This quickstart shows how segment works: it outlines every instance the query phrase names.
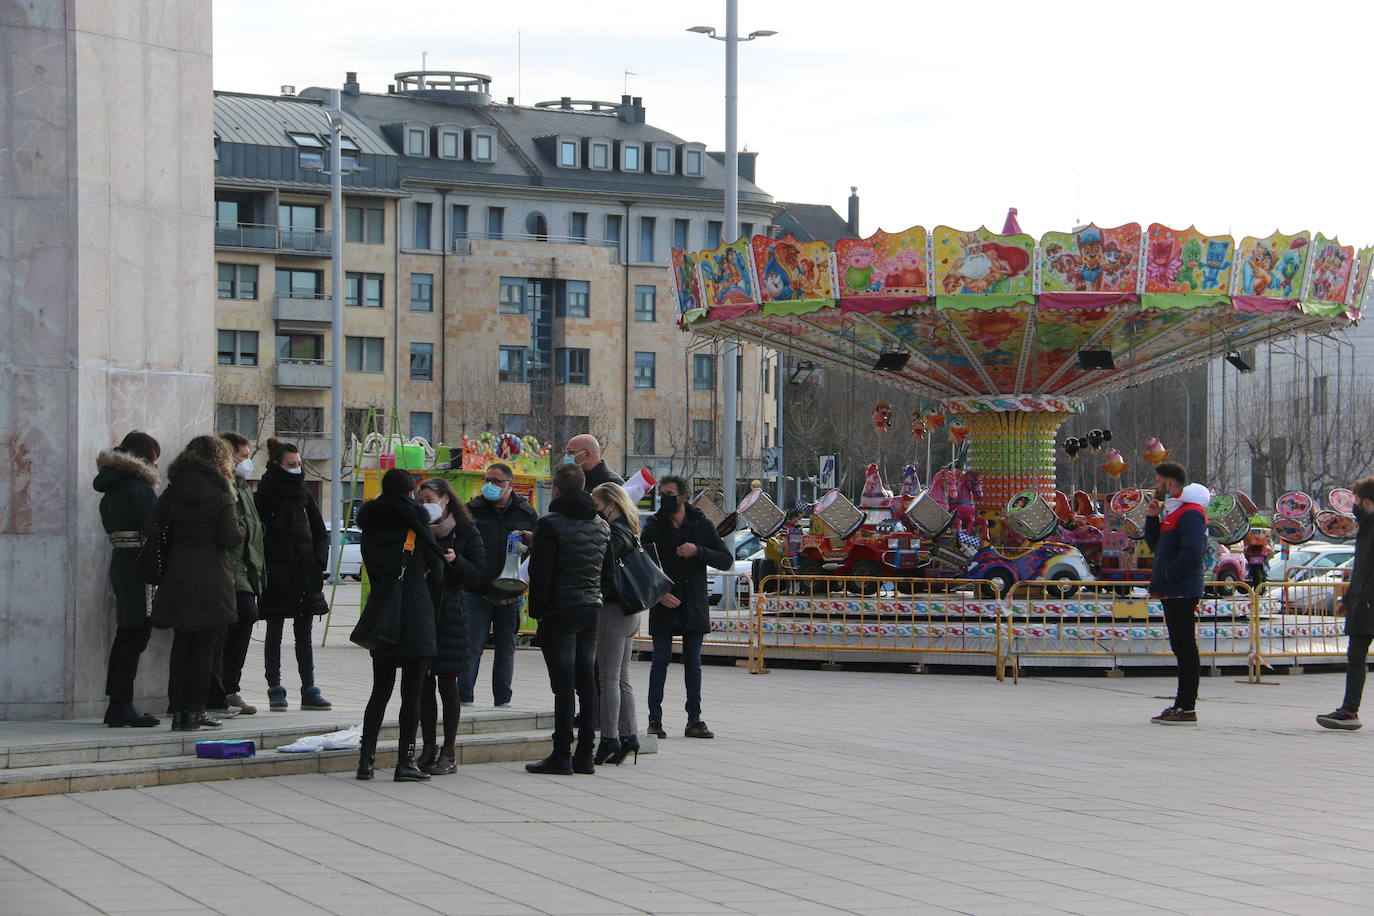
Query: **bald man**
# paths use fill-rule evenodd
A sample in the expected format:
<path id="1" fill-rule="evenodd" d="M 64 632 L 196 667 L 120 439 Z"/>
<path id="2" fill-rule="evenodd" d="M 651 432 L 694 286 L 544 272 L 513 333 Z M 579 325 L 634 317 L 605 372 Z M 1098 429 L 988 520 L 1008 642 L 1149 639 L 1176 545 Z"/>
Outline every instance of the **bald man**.
<path id="1" fill-rule="evenodd" d="M 624 485 L 624 479 L 609 469 L 602 458 L 601 445 L 595 437 L 589 434 L 581 434 L 570 438 L 565 450 L 564 462 L 576 464 L 583 471 L 585 478 L 585 491 L 589 492 L 602 483 L 610 482 Z"/>

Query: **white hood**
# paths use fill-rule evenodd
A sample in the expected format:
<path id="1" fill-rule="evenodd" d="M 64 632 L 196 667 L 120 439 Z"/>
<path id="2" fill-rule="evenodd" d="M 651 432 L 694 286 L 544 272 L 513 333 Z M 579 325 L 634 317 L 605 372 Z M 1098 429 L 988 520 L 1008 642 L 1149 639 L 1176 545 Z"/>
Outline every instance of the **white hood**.
<path id="1" fill-rule="evenodd" d="M 1205 509 L 1211 499 L 1211 492 L 1207 486 L 1197 483 L 1185 485 L 1178 498 L 1169 498 L 1165 500 L 1164 512 L 1166 516 L 1178 509 L 1182 504 L 1197 504 Z"/>

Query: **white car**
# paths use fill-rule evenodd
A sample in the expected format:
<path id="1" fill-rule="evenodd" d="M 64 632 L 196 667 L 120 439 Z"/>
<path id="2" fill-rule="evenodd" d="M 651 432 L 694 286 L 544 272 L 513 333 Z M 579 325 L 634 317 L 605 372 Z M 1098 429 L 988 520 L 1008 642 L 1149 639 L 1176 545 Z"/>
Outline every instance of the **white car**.
<path id="1" fill-rule="evenodd" d="M 344 541 L 340 558 L 339 573 L 340 579 L 349 579 L 360 581 L 362 577 L 362 564 L 360 544 L 361 534 L 360 529 L 352 526 L 344 530 Z M 327 529 L 331 535 L 331 544 L 333 543 L 332 528 L 327 525 Z M 334 572 L 330 569 L 331 580 Z"/>
<path id="2" fill-rule="evenodd" d="M 708 603 L 712 606 L 720 606 L 724 602 L 727 578 L 733 584 L 735 599 L 733 607 L 743 607 L 748 601 L 754 559 L 762 557 L 764 544 L 759 537 L 746 529 L 731 533 L 722 539 L 734 558 L 734 564 L 729 576 L 711 567 L 707 580 L 708 592 Z"/>
<path id="3" fill-rule="evenodd" d="M 1300 581 L 1322 573 L 1326 569 L 1340 565 L 1354 556 L 1354 545 L 1317 542 L 1310 542 L 1303 545 L 1290 547 L 1286 558 L 1278 551 L 1269 561 L 1266 568 L 1267 581 Z"/>
<path id="4" fill-rule="evenodd" d="M 1334 615 L 1336 599 L 1347 590 L 1353 564 L 1353 557 L 1325 571 L 1313 568 L 1305 577 L 1298 579 L 1295 573 L 1294 581 L 1302 581 L 1304 585 L 1280 590 L 1285 594 L 1284 608 L 1290 613 Z"/>

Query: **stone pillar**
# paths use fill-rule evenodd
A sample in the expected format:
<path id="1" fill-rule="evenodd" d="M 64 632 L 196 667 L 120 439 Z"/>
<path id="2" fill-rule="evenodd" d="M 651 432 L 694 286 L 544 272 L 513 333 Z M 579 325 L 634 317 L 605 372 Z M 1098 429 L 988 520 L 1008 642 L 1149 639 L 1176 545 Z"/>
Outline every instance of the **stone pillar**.
<path id="1" fill-rule="evenodd" d="M 103 710 L 106 655 L 113 630 L 113 604 L 105 575 L 109 549 L 99 521 L 94 458 L 132 429 L 144 429 L 162 442 L 164 468 L 189 437 L 213 429 L 213 182 L 210 0 L 28 0 L 0 5 L 0 262 L 0 719 L 98 715 Z M 157 634 L 140 670 L 138 694 L 156 712 L 165 692 L 167 635 Z"/>

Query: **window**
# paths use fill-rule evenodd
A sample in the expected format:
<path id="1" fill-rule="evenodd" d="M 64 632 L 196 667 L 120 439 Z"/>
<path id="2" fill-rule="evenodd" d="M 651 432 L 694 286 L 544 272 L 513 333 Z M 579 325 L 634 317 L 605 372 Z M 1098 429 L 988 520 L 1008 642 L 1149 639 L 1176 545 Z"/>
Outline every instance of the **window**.
<path id="1" fill-rule="evenodd" d="M 421 438 L 428 442 L 433 442 L 433 414 L 429 412 L 410 412 L 410 436 Z"/>
<path id="2" fill-rule="evenodd" d="M 587 233 L 588 214 L 584 212 L 571 212 L 569 220 L 569 236 L 573 239 L 579 242 L 585 241 Z"/>
<path id="3" fill-rule="evenodd" d="M 735 428 L 735 455 L 738 459 L 743 456 L 743 421 L 736 419 Z"/>
<path id="4" fill-rule="evenodd" d="M 244 299 L 251 300 L 257 298 L 258 267 L 254 265 L 219 263 L 218 268 L 218 299 Z"/>
<path id="5" fill-rule="evenodd" d="M 761 360 L 761 384 L 763 393 L 767 394 L 771 393 L 771 362 L 768 360 Z"/>
<path id="6" fill-rule="evenodd" d="M 584 348 L 556 348 L 555 353 L 556 375 L 556 383 L 563 385 L 589 385 L 589 350 Z"/>
<path id="7" fill-rule="evenodd" d="M 740 237 L 751 238 L 754 232 L 754 224 L 745 222 L 740 224 Z"/>
<path id="8" fill-rule="evenodd" d="M 499 302 L 498 310 L 499 314 L 515 315 L 527 315 L 526 290 L 526 281 L 522 278 L 500 277 Z"/>
<path id="9" fill-rule="evenodd" d="M 453 131 L 442 131 L 440 134 L 439 157 L 449 159 L 461 159 L 462 151 L 460 135 Z"/>
<path id="10" fill-rule="evenodd" d="M 686 219 L 674 219 L 673 224 L 673 247 L 685 252 L 688 248 L 690 221 Z"/>
<path id="11" fill-rule="evenodd" d="M 655 418 L 636 418 L 633 423 L 634 449 L 636 455 L 653 455 L 655 451 Z"/>
<path id="12" fill-rule="evenodd" d="M 410 380 L 428 382 L 433 381 L 433 344 L 413 342 L 410 345 Z"/>
<path id="13" fill-rule="evenodd" d="M 736 392 L 742 392 L 744 385 L 744 355 L 742 351 L 736 353 Z"/>
<path id="14" fill-rule="evenodd" d="M 610 144 L 606 142 L 599 142 L 595 141 L 590 144 L 590 168 L 597 170 L 608 170 L 611 168 L 610 159 Z"/>
<path id="15" fill-rule="evenodd" d="M 653 149 L 653 170 L 655 174 L 667 175 L 673 173 L 674 155 L 671 147 L 656 144 Z"/>
<path id="16" fill-rule="evenodd" d="M 281 268 L 276 268 L 275 273 L 275 295 L 284 298 L 317 298 L 321 295 L 322 273 L 318 271 Z"/>
<path id="17" fill-rule="evenodd" d="M 637 172 L 642 171 L 642 147 L 635 143 L 623 143 L 622 148 L 621 167 L 622 171 Z"/>
<path id="18" fill-rule="evenodd" d="M 298 167 L 309 169 L 324 169 L 324 164 L 323 154 L 325 146 L 318 136 L 310 134 L 293 132 L 288 135 L 295 144 L 298 150 Z"/>
<path id="19" fill-rule="evenodd" d="M 501 431 L 520 436 L 530 433 L 530 418 L 528 414 L 503 414 L 499 414 Z"/>
<path id="20" fill-rule="evenodd" d="M 280 204 L 278 210 L 280 248 L 287 249 L 312 251 L 316 249 L 317 233 L 320 226 L 320 208 L 316 206 L 293 204 Z M 327 250 L 328 245 L 322 246 Z"/>
<path id="21" fill-rule="evenodd" d="M 274 410 L 274 430 L 278 436 L 285 435 L 295 436 L 308 435 L 318 435 L 324 433 L 324 411 L 323 407 L 297 406 L 277 406 Z"/>
<path id="22" fill-rule="evenodd" d="M 556 313 L 557 317 L 576 318 L 586 318 L 589 314 L 589 281 L 569 280 L 560 282 L 561 293 L 556 304 Z"/>
<path id="23" fill-rule="evenodd" d="M 707 222 L 706 249 L 715 249 L 719 247 L 721 243 L 722 231 L 722 221 L 712 220 Z"/>
<path id="24" fill-rule="evenodd" d="M 233 227 L 239 224 L 240 201 L 231 200 L 217 200 L 215 201 L 216 209 L 216 223 Z"/>
<path id="25" fill-rule="evenodd" d="M 277 334 L 276 339 L 276 360 L 281 361 L 304 361 L 319 362 L 323 361 L 323 336 L 314 334 Z"/>
<path id="26" fill-rule="evenodd" d="M 349 371 L 382 372 L 384 361 L 384 338 L 347 336 L 345 341 L 346 347 L 345 368 Z"/>
<path id="27" fill-rule="evenodd" d="M 574 140 L 570 140 L 565 139 L 559 141 L 558 163 L 560 167 L 575 168 L 578 166 L 578 143 Z"/>
<path id="28" fill-rule="evenodd" d="M 655 217 L 640 217 L 638 260 L 644 262 L 650 262 L 654 260 L 654 249 Z"/>
<path id="29" fill-rule="evenodd" d="M 683 169 L 685 175 L 695 177 L 702 175 L 702 151 L 698 149 L 689 149 L 684 152 Z"/>
<path id="30" fill-rule="evenodd" d="M 465 205 L 451 205 L 452 239 L 468 239 L 468 225 L 469 207 Z"/>
<path id="31" fill-rule="evenodd" d="M 479 162 L 494 162 L 494 139 L 492 134 L 484 132 L 475 132 L 472 138 L 472 159 Z"/>
<path id="32" fill-rule="evenodd" d="M 634 388 L 651 389 L 656 387 L 656 354 L 652 352 L 636 352 L 634 356 Z"/>
<path id="33" fill-rule="evenodd" d="M 713 455 L 715 450 L 713 422 L 709 419 L 692 419 L 691 424 L 691 444 L 694 452 L 701 455 Z"/>
<path id="34" fill-rule="evenodd" d="M 1318 415 L 1327 413 L 1327 402 L 1328 376 L 1314 376 L 1312 380 L 1312 397 L 1311 412 Z"/>
<path id="35" fill-rule="evenodd" d="M 635 297 L 634 316 L 636 321 L 652 322 L 656 320 L 656 287 L 649 285 L 635 285 Z"/>
<path id="36" fill-rule="evenodd" d="M 762 441 L 765 448 L 769 447 L 770 445 L 774 445 L 777 443 L 770 443 L 770 438 L 771 428 L 769 422 L 763 422 L 763 437 Z"/>
<path id="37" fill-rule="evenodd" d="M 499 351 L 498 374 L 499 382 L 518 383 L 528 382 L 526 348 L 522 346 L 500 346 Z"/>
<path id="38" fill-rule="evenodd" d="M 422 157 L 427 155 L 427 132 L 422 128 L 408 128 L 406 132 L 406 156 Z"/>
<path id="39" fill-rule="evenodd" d="M 411 289 L 410 296 L 411 311 L 422 312 L 433 312 L 433 275 L 429 273 L 411 273 L 410 278 Z"/>
<path id="40" fill-rule="evenodd" d="M 371 273 L 360 273 L 350 272 L 346 274 L 345 306 L 382 307 L 383 275 Z"/>
<path id="41" fill-rule="evenodd" d="M 487 207 L 487 238 L 492 239 L 501 239 L 503 236 L 504 218 L 505 208 L 501 207 Z"/>
<path id="42" fill-rule="evenodd" d="M 372 244 L 382 244 L 384 233 L 384 209 L 374 207 L 348 206 L 345 210 L 346 218 L 345 241 Z"/>
<path id="43" fill-rule="evenodd" d="M 345 136 L 340 139 L 340 158 L 342 171 L 347 172 L 358 170 L 360 166 L 360 147 L 350 138 Z"/>
<path id="44" fill-rule="evenodd" d="M 257 404 L 218 404 L 216 408 L 216 416 L 217 430 L 223 432 L 232 431 L 256 441 L 260 433 L 258 426 L 259 409 Z"/>
<path id="45" fill-rule="evenodd" d="M 414 248 L 427 250 L 431 248 L 431 230 L 433 205 L 429 203 L 416 203 L 414 207 Z"/>
<path id="46" fill-rule="evenodd" d="M 223 365 L 258 366 L 258 332 L 252 331 L 218 330 L 218 364 Z"/>
<path id="47" fill-rule="evenodd" d="M 694 390 L 714 391 L 715 387 L 715 357 L 710 354 L 695 354 L 693 358 L 693 365 L 692 386 Z"/>
<path id="48" fill-rule="evenodd" d="M 583 415 L 559 415 L 554 417 L 554 429 L 553 442 L 566 442 L 574 436 L 590 433 L 590 417 Z"/>
<path id="49" fill-rule="evenodd" d="M 605 222 L 605 241 L 619 248 L 622 236 L 622 216 L 619 214 L 607 214 Z"/>

